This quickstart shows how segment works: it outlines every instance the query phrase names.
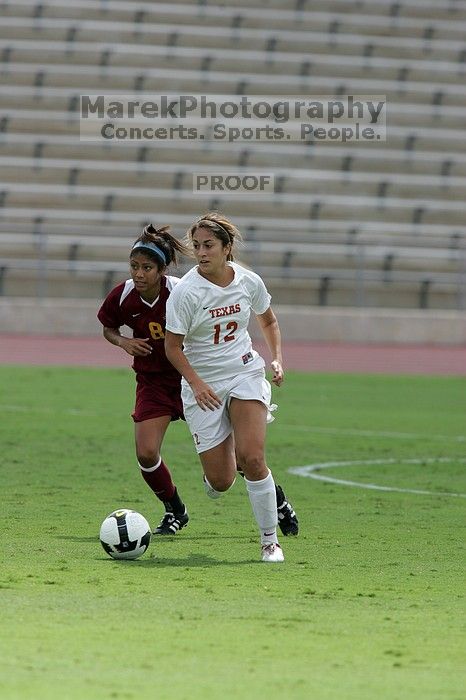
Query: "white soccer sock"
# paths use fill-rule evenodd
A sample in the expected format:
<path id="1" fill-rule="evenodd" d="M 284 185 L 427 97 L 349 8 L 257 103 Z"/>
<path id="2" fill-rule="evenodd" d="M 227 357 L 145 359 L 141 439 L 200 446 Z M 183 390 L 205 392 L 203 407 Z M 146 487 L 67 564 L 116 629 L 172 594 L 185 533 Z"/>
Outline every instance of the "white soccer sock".
<path id="1" fill-rule="evenodd" d="M 271 471 L 265 479 L 257 481 L 251 481 L 245 478 L 245 482 L 254 515 L 261 534 L 261 544 L 277 543 L 278 541 L 276 529 L 278 524 L 277 506 L 276 497 L 275 484 Z"/>
<path id="2" fill-rule="evenodd" d="M 213 488 L 207 479 L 205 475 L 204 474 L 203 479 L 203 480 L 205 491 L 208 497 L 212 499 L 216 499 L 220 498 L 223 494 L 223 492 L 218 491 Z"/>
<path id="3" fill-rule="evenodd" d="M 213 488 L 209 482 L 205 475 L 203 475 L 203 480 L 205 491 L 208 497 L 212 499 L 217 499 L 221 497 L 226 491 L 219 491 Z M 227 490 L 233 486 L 236 480 L 236 476 L 235 478 L 230 486 Z"/>
<path id="4" fill-rule="evenodd" d="M 138 461 L 138 464 L 141 470 L 145 472 L 152 472 L 156 470 L 161 464 L 162 460 L 162 458 L 160 457 L 157 463 L 153 466 L 149 468 L 147 468 L 143 467 Z"/>

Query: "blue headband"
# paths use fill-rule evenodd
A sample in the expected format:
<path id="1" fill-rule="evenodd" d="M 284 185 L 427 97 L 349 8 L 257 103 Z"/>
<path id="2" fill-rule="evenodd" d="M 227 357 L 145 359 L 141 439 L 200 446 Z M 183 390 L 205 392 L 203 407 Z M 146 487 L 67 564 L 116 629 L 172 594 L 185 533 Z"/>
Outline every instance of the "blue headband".
<path id="1" fill-rule="evenodd" d="M 162 249 L 158 247 L 155 243 L 151 242 L 146 243 L 139 241 L 133 246 L 132 251 L 139 248 L 144 248 L 149 250 L 156 254 L 162 261 L 164 265 L 168 265 L 167 261 L 166 256 Z"/>

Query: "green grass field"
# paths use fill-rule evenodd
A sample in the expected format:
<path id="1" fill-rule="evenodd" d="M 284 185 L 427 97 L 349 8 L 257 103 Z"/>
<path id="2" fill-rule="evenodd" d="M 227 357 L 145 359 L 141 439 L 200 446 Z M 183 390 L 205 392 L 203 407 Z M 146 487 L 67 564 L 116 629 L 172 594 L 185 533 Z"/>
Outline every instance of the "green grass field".
<path id="1" fill-rule="evenodd" d="M 298 538 L 282 539 L 286 560 L 282 566 L 260 563 L 258 538 L 243 483 L 239 479 L 227 497 L 213 503 L 204 496 L 197 457 L 184 423 L 173 424 L 163 451 L 191 513 L 190 526 L 174 538 L 154 539 L 146 555 L 134 562 L 115 562 L 105 555 L 97 537 L 102 519 L 117 506 L 138 509 L 155 526 L 162 512 L 138 473 L 133 448 L 132 410 L 134 382 L 131 370 L 0 367 L 2 530 L 0 670 L 0 697 L 4 700 L 102 700 L 113 698 L 199 700 L 389 700 L 464 700 L 465 662 L 464 551 L 466 498 L 442 493 L 466 494 L 466 380 L 448 378 L 289 374 L 283 387 L 273 393 L 280 409 L 268 435 L 268 462 L 299 513 L 301 532 Z M 389 488 L 428 491 L 427 495 L 331 483 L 289 473 L 288 468 L 330 462 L 354 462 L 320 470 L 314 474 Z"/>

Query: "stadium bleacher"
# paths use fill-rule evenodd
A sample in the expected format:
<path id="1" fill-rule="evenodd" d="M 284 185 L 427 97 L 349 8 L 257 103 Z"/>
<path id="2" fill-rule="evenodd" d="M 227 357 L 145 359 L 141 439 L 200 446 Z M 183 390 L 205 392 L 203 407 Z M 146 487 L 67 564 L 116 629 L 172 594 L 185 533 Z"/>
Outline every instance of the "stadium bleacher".
<path id="1" fill-rule="evenodd" d="M 276 304 L 451 309 L 466 308 L 466 146 L 463 123 L 466 105 L 466 2 L 421 0 L 238 1 L 234 7 L 218 1 L 160 3 L 108 0 L 6 0 L 0 4 L 0 295 L 100 298 L 127 269 L 127 248 L 145 222 L 170 223 L 180 237 L 194 218 L 211 207 L 225 211 L 240 227 L 246 240 L 240 257 L 265 277 Z M 229 95 L 251 95 L 275 100 L 300 96 L 385 95 L 387 100 L 387 139 L 374 142 L 307 141 L 267 142 L 162 141 L 92 142 L 79 139 L 80 94 L 206 94 L 220 101 Z M 273 173 L 276 192 L 251 195 L 193 192 L 193 175 L 198 172 Z"/>

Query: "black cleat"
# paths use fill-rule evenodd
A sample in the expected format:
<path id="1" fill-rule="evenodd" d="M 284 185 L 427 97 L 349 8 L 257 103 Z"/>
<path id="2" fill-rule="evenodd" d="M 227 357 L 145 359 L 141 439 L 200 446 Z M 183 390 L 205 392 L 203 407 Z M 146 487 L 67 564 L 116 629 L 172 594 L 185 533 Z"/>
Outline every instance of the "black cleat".
<path id="1" fill-rule="evenodd" d="M 298 535 L 299 529 L 297 516 L 291 504 L 287 501 L 284 493 L 282 489 L 279 485 L 276 485 L 277 501 L 278 524 L 283 535 L 287 536 L 291 535 L 294 536 Z"/>
<path id="2" fill-rule="evenodd" d="M 176 514 L 169 512 L 165 513 L 160 523 L 153 533 L 155 535 L 175 535 L 180 530 L 187 525 L 189 518 L 187 511 L 182 514 Z"/>

